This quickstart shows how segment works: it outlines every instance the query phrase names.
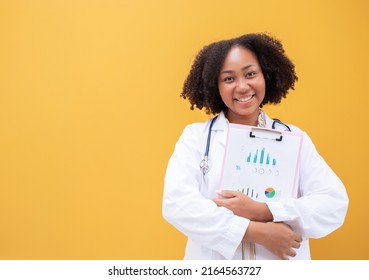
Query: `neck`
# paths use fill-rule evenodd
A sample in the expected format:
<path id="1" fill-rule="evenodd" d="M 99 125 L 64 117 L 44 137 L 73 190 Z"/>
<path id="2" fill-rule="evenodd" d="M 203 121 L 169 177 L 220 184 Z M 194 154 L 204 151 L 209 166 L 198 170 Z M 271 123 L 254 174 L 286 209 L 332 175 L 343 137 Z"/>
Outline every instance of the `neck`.
<path id="1" fill-rule="evenodd" d="M 235 115 L 227 111 L 225 115 L 229 122 L 232 123 L 244 125 L 255 126 L 259 126 L 263 127 L 264 125 L 264 118 L 263 114 L 261 110 L 258 110 L 255 114 L 245 117 L 246 116 Z"/>

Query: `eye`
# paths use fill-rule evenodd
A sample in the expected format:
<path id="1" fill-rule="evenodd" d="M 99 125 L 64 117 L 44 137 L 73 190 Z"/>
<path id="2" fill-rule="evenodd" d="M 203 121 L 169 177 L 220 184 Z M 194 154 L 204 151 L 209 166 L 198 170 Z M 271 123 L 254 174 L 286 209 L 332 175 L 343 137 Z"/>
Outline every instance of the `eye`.
<path id="1" fill-rule="evenodd" d="M 233 82 L 234 80 L 234 78 L 230 76 L 226 76 L 228 77 L 224 77 L 223 80 L 224 82 L 229 83 Z"/>
<path id="2" fill-rule="evenodd" d="M 258 72 L 252 71 L 251 72 L 247 72 L 246 75 L 247 78 L 251 78 L 255 76 L 257 73 Z"/>

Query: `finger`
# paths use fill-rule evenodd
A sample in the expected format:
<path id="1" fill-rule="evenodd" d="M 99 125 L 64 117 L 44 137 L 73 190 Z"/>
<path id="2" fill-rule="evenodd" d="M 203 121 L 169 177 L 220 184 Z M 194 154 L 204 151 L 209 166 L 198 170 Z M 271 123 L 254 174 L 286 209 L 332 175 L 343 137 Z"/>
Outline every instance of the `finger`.
<path id="1" fill-rule="evenodd" d="M 293 248 L 299 249 L 301 246 L 301 244 L 299 242 L 295 241 L 292 245 Z"/>
<path id="2" fill-rule="evenodd" d="M 303 240 L 302 236 L 299 236 L 298 242 L 300 242 L 300 244 Z"/>
<path id="3" fill-rule="evenodd" d="M 216 198 L 212 200 L 216 203 L 217 206 L 221 206 L 222 202 L 223 199 Z"/>
<path id="4" fill-rule="evenodd" d="M 297 235 L 295 239 L 295 241 L 299 242 L 300 244 L 303 240 L 302 239 L 302 236 L 301 235 Z"/>
<path id="5" fill-rule="evenodd" d="M 227 199 L 221 198 L 216 198 L 212 200 L 216 203 L 217 206 L 223 206 L 223 207 L 227 205 L 228 204 Z"/>
<path id="6" fill-rule="evenodd" d="M 296 251 L 292 249 L 291 249 L 287 252 L 288 256 L 295 257 L 296 255 Z"/>
<path id="7" fill-rule="evenodd" d="M 227 190 L 221 190 L 216 192 L 218 193 L 218 194 L 224 197 L 229 198 L 238 196 L 240 193 L 239 191 Z"/>

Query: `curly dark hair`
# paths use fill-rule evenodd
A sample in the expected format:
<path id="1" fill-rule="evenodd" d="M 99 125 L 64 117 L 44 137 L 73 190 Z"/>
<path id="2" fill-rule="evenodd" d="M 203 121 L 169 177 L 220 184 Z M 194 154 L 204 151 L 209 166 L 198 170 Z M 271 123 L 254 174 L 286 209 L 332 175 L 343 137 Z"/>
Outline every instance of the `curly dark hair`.
<path id="1" fill-rule="evenodd" d="M 294 85 L 298 78 L 295 72 L 295 66 L 287 56 L 280 41 L 272 36 L 262 33 L 252 33 L 228 40 L 224 40 L 207 45 L 198 53 L 194 61 L 191 69 L 184 83 L 181 97 L 190 101 L 192 110 L 196 107 L 199 109 L 205 108 L 207 114 L 216 114 L 227 110 L 227 106 L 223 102 L 218 89 L 218 78 L 221 68 L 228 53 L 232 47 L 236 45 L 245 47 L 256 55 L 262 70 L 264 76 L 266 88 L 265 97 L 260 106 L 267 104 L 278 104 L 287 94 L 289 89 L 294 89 Z"/>

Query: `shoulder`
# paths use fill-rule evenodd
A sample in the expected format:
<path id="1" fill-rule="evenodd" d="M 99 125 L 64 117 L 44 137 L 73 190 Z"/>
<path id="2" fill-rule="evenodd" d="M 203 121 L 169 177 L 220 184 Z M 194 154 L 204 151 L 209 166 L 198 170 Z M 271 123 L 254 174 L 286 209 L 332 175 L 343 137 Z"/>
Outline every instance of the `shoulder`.
<path id="1" fill-rule="evenodd" d="M 269 117 L 265 112 L 266 128 L 273 129 L 281 131 L 288 131 L 296 133 L 306 134 L 307 133 L 297 126 L 290 123 L 286 123 L 279 119 Z"/>
<path id="2" fill-rule="evenodd" d="M 289 131 L 293 133 L 300 134 L 303 138 L 303 149 L 315 149 L 315 147 L 311 139 L 306 131 L 295 125 L 290 123 L 284 123 L 282 120 L 271 118 L 266 114 L 265 113 L 266 123 L 266 127 L 271 129 L 275 129 L 281 131 Z"/>
<path id="3" fill-rule="evenodd" d="M 206 139 L 209 129 L 211 121 L 211 119 L 208 120 L 204 122 L 198 122 L 187 124 L 184 128 L 176 144 L 176 148 L 178 149 L 179 148 L 194 149 L 196 150 L 201 148 L 203 144 L 202 143 L 206 141 Z"/>
<path id="4" fill-rule="evenodd" d="M 220 131 L 218 130 L 226 131 L 228 128 L 228 121 L 225 116 L 223 112 L 220 113 L 220 114 L 204 122 L 197 122 L 189 124 L 184 128 L 183 133 L 184 134 L 208 134 L 210 129 L 212 130 L 210 131 Z"/>
<path id="5" fill-rule="evenodd" d="M 207 120 L 209 121 L 201 122 L 197 122 L 191 123 L 186 125 L 183 130 L 182 135 L 201 135 L 207 132 L 210 125 L 211 120 Z"/>

